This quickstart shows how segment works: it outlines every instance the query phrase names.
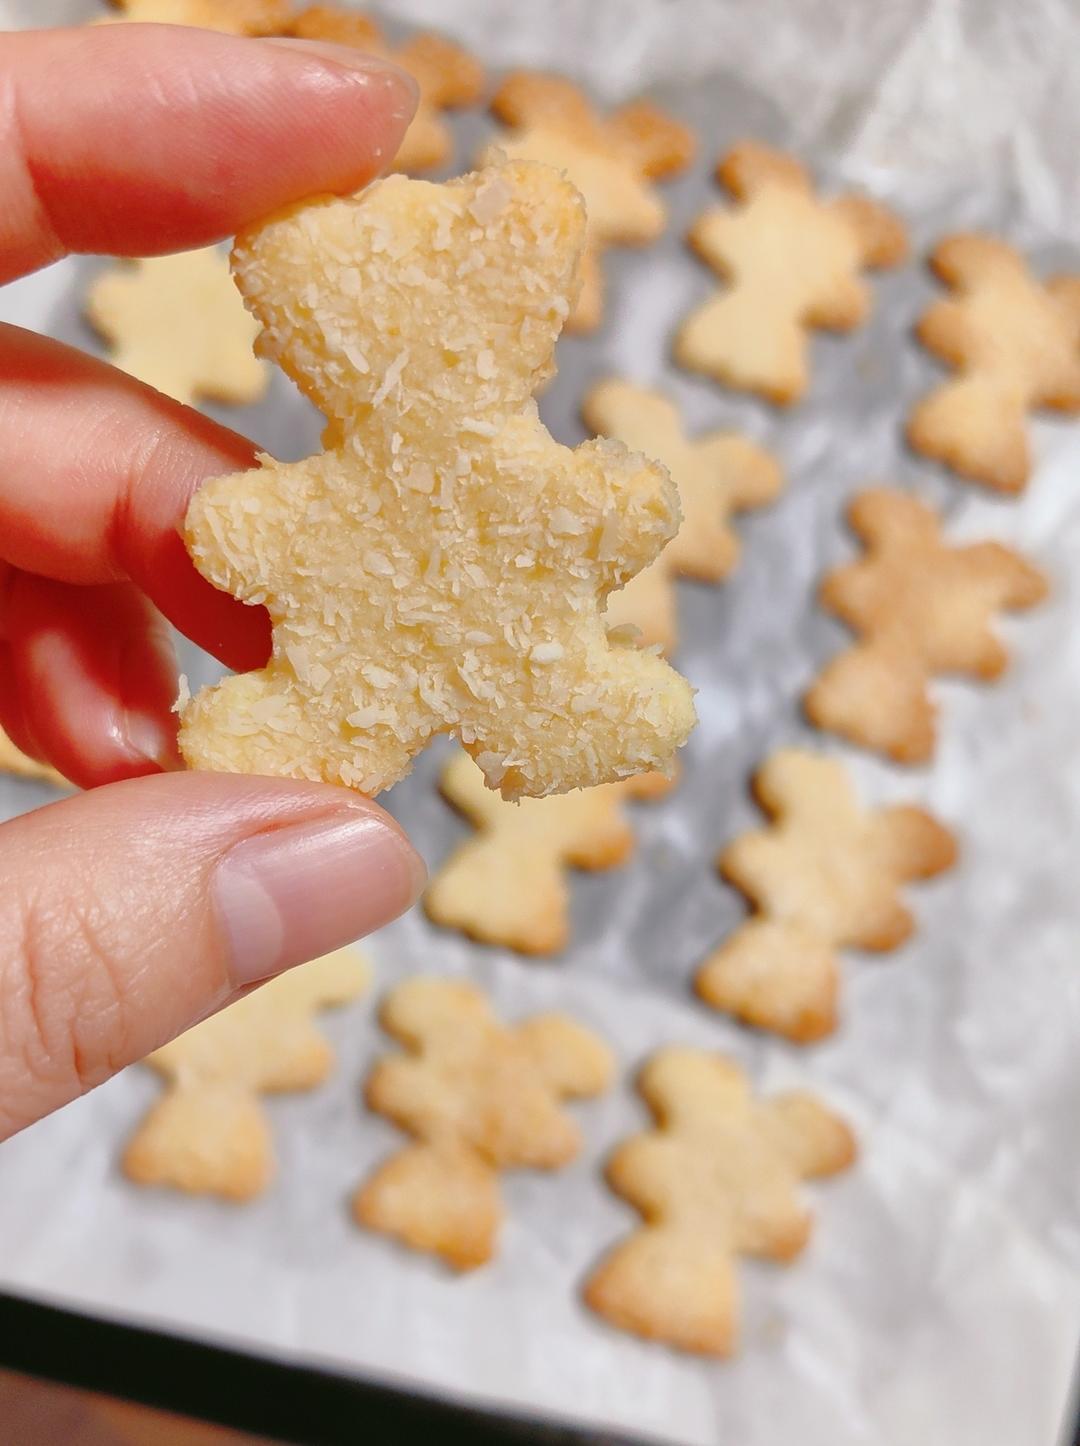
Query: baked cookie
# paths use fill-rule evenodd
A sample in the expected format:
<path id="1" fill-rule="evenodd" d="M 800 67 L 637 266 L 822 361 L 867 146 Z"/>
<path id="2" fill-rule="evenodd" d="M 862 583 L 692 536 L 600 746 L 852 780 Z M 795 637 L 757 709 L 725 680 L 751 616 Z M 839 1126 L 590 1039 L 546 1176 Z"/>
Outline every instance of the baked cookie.
<path id="1" fill-rule="evenodd" d="M 186 405 L 203 398 L 238 405 L 255 402 L 266 392 L 269 369 L 252 352 L 259 328 L 255 319 L 246 312 L 233 284 L 226 255 L 214 247 L 121 263 L 97 275 L 84 302 L 88 319 L 110 346 L 110 358 L 118 368 Z"/>
<path id="2" fill-rule="evenodd" d="M 189 1193 L 208 1193 L 243 1202 L 261 1193 L 272 1180 L 275 1164 L 270 1127 L 260 1101 L 260 1094 L 314 1089 L 333 1068 L 333 1053 L 313 1021 L 317 1011 L 348 1002 L 366 990 L 370 972 L 364 956 L 347 947 L 271 980 L 151 1054 L 145 1061 L 167 1080 L 166 1091 L 144 1119 L 124 1152 L 123 1168 L 130 1180 L 143 1185 L 167 1185 Z"/>
<path id="3" fill-rule="evenodd" d="M 582 1138 L 561 1101 L 600 1094 L 608 1088 L 613 1072 L 613 1057 L 600 1039 L 568 1017 L 559 1014 L 537 1015 L 510 1029 L 498 1022 L 482 992 L 466 981 L 420 977 L 397 987 L 386 999 L 381 1016 L 383 1025 L 408 1051 L 379 1061 L 368 1080 L 365 1098 L 370 1108 L 392 1120 L 417 1140 L 383 1163 L 355 1194 L 354 1211 L 359 1224 L 393 1236 L 411 1248 L 435 1254 L 457 1270 L 473 1269 L 493 1257 L 503 1213 L 498 1172 L 510 1168 L 557 1169 L 577 1156 Z"/>
<path id="4" fill-rule="evenodd" d="M 854 1137 L 845 1122 L 811 1094 L 796 1090 L 756 1102 L 743 1072 L 733 1061 L 690 1048 L 668 1047 L 657 1052 L 642 1071 L 638 1088 L 656 1120 L 656 1127 L 622 1144 L 608 1162 L 607 1177 L 612 1189 L 641 1213 L 645 1224 L 612 1250 L 588 1279 L 584 1292 L 587 1305 L 620 1328 L 694 1353 L 728 1356 L 736 1345 L 739 1306 L 735 1261 L 740 1253 L 786 1263 L 801 1253 L 811 1235 L 812 1217 L 799 1198 L 800 1181 L 836 1174 L 852 1165 L 856 1152 Z"/>
<path id="5" fill-rule="evenodd" d="M 1031 274 L 1022 256 L 1002 240 L 978 234 L 956 234 L 941 241 L 931 255 L 931 267 L 955 295 L 930 305 L 915 329 L 923 344 L 959 374 L 918 403 L 909 420 L 907 434 L 912 448 L 997 491 L 1018 492 L 1024 487 L 1032 470 L 1026 416 L 1038 407 L 1074 413 L 1080 410 L 1080 275 L 1054 276 L 1043 285 Z"/>
<path id="6" fill-rule="evenodd" d="M 755 793 L 771 821 L 766 828 L 741 835 L 723 850 L 717 862 L 722 876 L 744 894 L 757 912 L 703 964 L 695 981 L 703 1000 L 750 1023 L 804 1043 L 821 1037 L 835 1028 L 838 985 L 837 949 L 845 946 L 874 951 L 892 951 L 910 935 L 915 923 L 900 894 L 904 882 L 936 876 L 955 863 L 956 845 L 951 833 L 921 807 L 896 806 L 864 811 L 839 760 L 790 748 L 772 755 L 754 777 Z"/>
<path id="7" fill-rule="evenodd" d="M 926 761 L 933 753 L 935 710 L 930 691 L 931 678 L 940 674 L 961 674 L 988 681 L 1001 675 L 1009 657 L 993 626 L 998 611 L 1032 608 L 1047 595 L 1046 577 L 1015 550 L 993 541 L 951 547 L 944 542 L 937 513 L 914 498 L 886 488 L 867 490 L 855 498 L 848 513 L 851 527 L 865 545 L 865 557 L 826 575 L 819 595 L 822 606 L 846 622 L 860 641 L 826 665 L 805 696 L 806 712 L 813 723 L 905 764 Z"/>
<path id="8" fill-rule="evenodd" d="M 864 269 L 894 267 L 906 259 L 907 243 L 903 223 L 886 207 L 865 197 L 849 195 L 823 202 L 815 195 L 809 175 L 794 157 L 751 140 L 734 146 L 718 163 L 717 176 L 739 204 L 709 209 L 696 220 L 687 236 L 692 247 L 726 282 L 724 290 L 691 312 L 677 331 L 674 353 L 679 364 L 732 386 L 758 393 L 779 406 L 799 401 L 809 385 L 808 328 L 848 332 L 863 323 L 871 308 L 871 294 L 861 275 Z"/>
<path id="9" fill-rule="evenodd" d="M 440 784 L 443 793 L 480 831 L 458 847 L 434 874 L 425 896 L 425 910 L 435 923 L 462 931 L 476 939 L 532 955 L 552 955 L 565 948 L 569 938 L 569 890 L 566 875 L 569 867 L 593 871 L 615 868 L 633 852 L 634 834 L 623 807 L 626 799 L 659 797 L 670 789 L 672 781 L 659 774 L 642 775 L 611 784 L 544 798 L 508 803 L 485 786 L 481 773 L 467 755 L 459 752 L 445 767 Z"/>
<path id="10" fill-rule="evenodd" d="M 677 492 L 663 469 L 604 439 L 570 450 L 556 444 L 540 422 L 531 393 L 550 370 L 555 339 L 574 295 L 585 220 L 579 194 L 547 167 L 515 162 L 439 185 L 392 176 L 352 199 L 321 199 L 295 208 L 239 237 L 234 262 L 240 288 L 262 325 L 260 351 L 278 361 L 327 416 L 324 453 L 290 465 L 265 457 L 253 471 L 210 481 L 193 499 L 184 532 L 196 566 L 216 586 L 269 610 L 274 627 L 274 654 L 264 670 L 232 677 L 198 695 L 181 710 L 180 746 L 192 767 L 320 779 L 374 794 L 400 779 L 433 735 L 453 732 L 503 797 L 538 796 L 668 768 L 694 722 L 691 689 L 663 660 L 607 636 L 603 615 L 607 595 L 652 561 L 678 526 Z"/>
<path id="11" fill-rule="evenodd" d="M 610 245 L 645 246 L 657 240 L 666 226 L 666 211 L 653 182 L 684 170 L 694 155 L 694 137 L 688 129 L 646 101 L 629 103 L 606 117 L 599 114 L 582 91 L 567 78 L 527 71 L 516 71 L 507 76 L 492 102 L 493 113 L 511 129 L 501 132 L 480 158 L 483 163 L 503 154 L 512 160 L 542 161 L 562 172 L 583 194 L 588 220 L 580 292 L 565 323 L 567 333 L 590 332 L 601 323 L 603 308 L 602 254 Z"/>
<path id="12" fill-rule="evenodd" d="M 720 582 L 730 574 L 739 558 L 739 540 L 730 522 L 733 514 L 766 505 L 780 495 L 785 481 L 777 459 L 763 447 L 733 432 L 714 432 L 693 441 L 686 436 L 676 406 L 662 394 L 618 379 L 598 383 L 585 397 L 582 410 L 586 425 L 594 432 L 618 440 L 665 465 L 679 492 L 683 524 L 655 561 L 608 598 L 607 619 L 610 627 L 634 626 L 641 646 L 657 645 L 667 654 L 675 649 L 678 639 L 674 578 L 683 577 L 710 583 Z"/>

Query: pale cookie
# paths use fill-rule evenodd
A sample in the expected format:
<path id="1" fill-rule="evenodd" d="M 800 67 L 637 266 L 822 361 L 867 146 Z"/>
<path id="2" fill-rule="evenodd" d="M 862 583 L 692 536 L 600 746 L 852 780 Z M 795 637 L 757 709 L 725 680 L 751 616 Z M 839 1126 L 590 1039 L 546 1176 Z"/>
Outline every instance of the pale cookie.
<path id="1" fill-rule="evenodd" d="M 930 305 L 915 329 L 922 343 L 960 375 L 935 390 L 913 408 L 906 433 L 914 450 L 942 462 L 961 475 L 1008 493 L 1022 490 L 1032 469 L 1026 415 L 1037 408 L 1080 412 L 1080 275 L 1054 276 L 1043 285 L 1031 274 L 1022 256 L 1001 240 L 977 234 L 956 234 L 941 241 L 931 255 L 931 266 L 955 295 Z"/>
<path id="2" fill-rule="evenodd" d="M 139 1127 L 123 1155 L 123 1169 L 130 1179 L 143 1185 L 166 1185 L 191 1193 L 207 1193 L 245 1202 L 263 1191 L 273 1178 L 275 1163 L 270 1128 L 259 1094 L 314 1089 L 333 1069 L 333 1053 L 313 1022 L 316 1011 L 347 1002 L 366 990 L 370 970 L 364 957 L 347 947 L 276 978 L 148 1056 L 146 1061 L 167 1080 L 167 1090 Z"/>
<path id="3" fill-rule="evenodd" d="M 956 847 L 953 836 L 924 810 L 911 806 L 893 806 L 866 812 L 860 806 L 843 765 L 834 759 L 789 748 L 775 753 L 754 777 L 756 795 L 772 821 L 767 828 L 743 834 L 722 852 L 717 863 L 722 876 L 745 894 L 757 912 L 701 966 L 695 985 L 705 1001 L 754 1025 L 804 1043 L 821 1037 L 835 1028 L 838 981 L 837 948 L 847 946 L 883 952 L 898 947 L 912 932 L 913 920 L 899 893 L 904 882 L 935 876 L 955 863 Z"/>
<path id="4" fill-rule="evenodd" d="M 377 24 L 367 16 L 341 6 L 313 4 L 299 13 L 290 25 L 288 33 L 301 38 L 326 40 L 355 46 L 371 54 L 390 59 L 416 79 L 419 94 L 416 113 L 394 160 L 394 170 L 414 174 L 435 169 L 449 160 L 453 150 L 453 135 L 441 114 L 443 110 L 470 105 L 479 100 L 484 86 L 484 69 L 468 52 L 451 42 L 432 34 L 416 33 L 399 47 L 389 46 Z"/>
<path id="5" fill-rule="evenodd" d="M 606 616 L 610 626 L 634 626 L 642 646 L 658 645 L 667 653 L 677 646 L 677 612 L 673 579 L 679 576 L 713 584 L 726 578 L 739 560 L 739 540 L 729 521 L 735 513 L 763 506 L 780 495 L 784 481 L 779 463 L 766 449 L 732 432 L 714 432 L 694 440 L 686 438 L 676 406 L 661 394 L 617 379 L 597 384 L 585 397 L 582 410 L 585 422 L 594 432 L 616 439 L 667 466 L 678 491 L 683 520 L 679 530 L 657 560 L 610 597 Z"/>
<path id="6" fill-rule="evenodd" d="M 1 729 L 0 732 L 0 773 L 5 773 L 30 780 L 49 783 L 60 788 L 71 788 L 70 783 L 53 767 L 23 753 Z"/>
<path id="7" fill-rule="evenodd" d="M 541 161 L 558 169 L 583 193 L 588 221 L 581 290 L 566 322 L 566 332 L 591 332 L 601 323 L 603 307 L 602 254 L 610 245 L 645 246 L 657 240 L 666 226 L 666 210 L 653 182 L 685 169 L 694 155 L 694 137 L 688 129 L 646 101 L 627 104 L 607 117 L 600 115 L 580 89 L 564 77 L 519 70 L 508 75 L 491 103 L 493 112 L 512 129 L 499 134 L 482 158 L 488 160 L 501 153 L 513 160 Z"/>
<path id="8" fill-rule="evenodd" d="M 292 11 L 291 0 L 112 0 L 124 14 L 117 18 L 129 21 L 184 25 L 240 35 L 263 36 L 279 33 L 288 22 Z"/>
<path id="9" fill-rule="evenodd" d="M 903 763 L 926 761 L 933 752 L 935 710 L 929 690 L 934 675 L 956 673 L 987 680 L 1000 676 L 1009 657 L 993 626 L 998 611 L 1032 608 L 1047 595 L 1046 577 L 1016 551 L 994 541 L 952 547 L 943 542 L 938 514 L 915 498 L 883 488 L 860 493 L 849 508 L 849 524 L 867 547 L 863 559 L 827 574 L 820 592 L 821 605 L 845 621 L 860 641 L 827 664 L 808 692 L 804 705 L 812 722 Z"/>
<path id="10" fill-rule="evenodd" d="M 232 282 L 226 255 L 213 246 L 205 249 L 122 263 L 96 276 L 85 302 L 87 318 L 111 346 L 110 360 L 120 369 L 185 405 L 206 398 L 239 405 L 257 401 L 267 389 L 268 369 L 252 352 L 260 328 L 243 306 Z"/>
<path id="11" fill-rule="evenodd" d="M 716 175 L 740 204 L 708 210 L 694 222 L 687 238 L 697 254 L 727 282 L 725 289 L 689 314 L 678 329 L 674 354 L 681 365 L 785 406 L 802 398 L 808 386 L 808 328 L 845 332 L 860 326 L 871 309 L 871 294 L 860 273 L 865 269 L 898 266 L 907 256 L 906 234 L 901 222 L 885 207 L 865 197 L 845 196 L 825 202 L 815 196 L 808 172 L 792 157 L 750 140 L 737 145 L 720 160 Z"/>
<path id="12" fill-rule="evenodd" d="M 837 1174 L 853 1163 L 857 1146 L 848 1125 L 814 1096 L 797 1090 L 756 1102 L 743 1072 L 733 1061 L 690 1048 L 669 1047 L 656 1052 L 642 1072 L 637 1086 L 657 1121 L 656 1128 L 624 1142 L 608 1161 L 607 1176 L 612 1189 L 641 1213 L 645 1225 L 614 1248 L 588 1279 L 584 1292 L 587 1305 L 620 1328 L 692 1352 L 728 1356 L 737 1344 L 739 1305 L 735 1260 L 740 1253 L 785 1263 L 800 1254 L 810 1237 L 814 1219 L 798 1197 L 800 1181 Z"/>
<path id="13" fill-rule="evenodd" d="M 642 775 L 611 784 L 544 798 L 507 802 L 485 786 L 482 774 L 468 756 L 460 752 L 445 767 L 439 784 L 443 793 L 480 831 L 456 849 L 435 874 L 424 897 L 427 914 L 437 924 L 462 931 L 485 943 L 500 945 L 531 955 L 551 955 L 565 949 L 569 934 L 569 890 L 566 874 L 569 867 L 594 871 L 614 868 L 628 857 L 634 846 L 634 832 L 624 813 L 625 799 L 659 797 L 671 788 L 670 780 L 659 774 Z"/>
<path id="14" fill-rule="evenodd" d="M 581 1146 L 580 1131 L 561 1105 L 564 1099 L 600 1095 L 610 1084 L 615 1064 L 605 1043 L 563 1014 L 537 1015 L 512 1028 L 501 1025 L 481 991 L 465 981 L 419 977 L 399 986 L 386 998 L 380 1020 L 408 1052 L 380 1060 L 367 1081 L 365 1098 L 370 1108 L 390 1119 L 417 1140 L 383 1163 L 359 1189 L 354 1199 L 355 1216 L 361 1225 L 393 1236 L 413 1249 L 436 1254 L 457 1270 L 473 1269 L 493 1257 L 503 1213 L 498 1172 L 510 1168 L 557 1169 L 575 1158 Z"/>
<path id="15" fill-rule="evenodd" d="M 266 604 L 274 626 L 274 654 L 264 670 L 231 678 L 199 695 L 182 710 L 181 747 L 193 767 L 319 779 L 375 794 L 407 774 L 413 758 L 435 734 L 454 732 L 503 796 L 542 795 L 668 768 L 695 720 L 690 688 L 663 660 L 607 635 L 602 611 L 609 593 L 653 560 L 678 525 L 677 492 L 663 469 L 604 439 L 570 450 L 555 443 L 540 421 L 530 393 L 551 372 L 553 345 L 574 293 L 585 218 L 578 193 L 546 167 L 517 162 L 437 185 L 393 175 L 350 200 L 326 199 L 299 206 L 239 237 L 235 253 L 237 281 L 263 327 L 260 349 L 280 363 L 327 416 L 326 452 L 291 465 L 264 458 L 260 469 L 211 481 L 193 498 L 186 524 L 187 543 L 203 576 L 246 602 Z"/>

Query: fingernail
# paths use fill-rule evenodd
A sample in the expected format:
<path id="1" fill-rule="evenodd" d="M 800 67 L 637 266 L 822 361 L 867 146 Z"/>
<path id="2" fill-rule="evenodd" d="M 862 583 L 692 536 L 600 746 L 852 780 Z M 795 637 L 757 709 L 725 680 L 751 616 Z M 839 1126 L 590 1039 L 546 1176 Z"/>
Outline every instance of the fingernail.
<path id="1" fill-rule="evenodd" d="M 287 37 L 269 37 L 259 43 L 283 47 L 335 65 L 363 77 L 372 86 L 381 85 L 386 88 L 390 112 L 398 120 L 411 120 L 415 112 L 419 93 L 417 82 L 411 74 L 388 59 L 373 55 L 357 47 L 328 41 Z"/>
<path id="2" fill-rule="evenodd" d="M 390 922 L 417 900 L 426 878 L 423 863 L 399 830 L 381 815 L 356 811 L 263 833 L 232 848 L 217 866 L 212 887 L 221 928 L 230 952 L 232 980 L 237 987 L 253 983 L 339 947 Z"/>
<path id="3" fill-rule="evenodd" d="M 168 725 L 148 715 L 128 710 L 122 714 L 119 728 L 123 749 L 135 760 L 145 759 L 164 771 L 179 771 L 185 766 L 179 752 L 174 719 Z"/>

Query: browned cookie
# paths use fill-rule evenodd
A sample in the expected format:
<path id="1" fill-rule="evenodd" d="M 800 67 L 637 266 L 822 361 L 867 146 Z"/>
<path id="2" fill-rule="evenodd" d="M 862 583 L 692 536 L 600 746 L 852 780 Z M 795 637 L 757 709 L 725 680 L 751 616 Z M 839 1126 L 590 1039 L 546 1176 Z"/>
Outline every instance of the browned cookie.
<path id="1" fill-rule="evenodd" d="M 867 812 L 860 807 L 843 764 L 833 758 L 789 748 L 775 753 L 755 775 L 755 791 L 771 820 L 768 827 L 739 836 L 721 854 L 717 864 L 723 876 L 745 894 L 759 915 L 746 923 L 702 965 L 695 985 L 704 1000 L 751 1023 L 805 1043 L 835 1028 L 838 979 L 836 949 L 846 946 L 883 951 L 898 947 L 911 933 L 914 921 L 900 894 L 906 881 L 932 877 L 953 865 L 957 849 L 951 833 L 922 809 L 899 805 Z"/>
<path id="2" fill-rule="evenodd" d="M 582 407 L 585 422 L 595 433 L 615 438 L 666 466 L 678 490 L 682 514 L 682 525 L 655 562 L 609 597 L 606 616 L 611 627 L 634 626 L 641 646 L 659 645 L 666 654 L 677 646 L 677 616 L 673 578 L 680 576 L 713 583 L 723 580 L 736 565 L 741 545 L 730 521 L 735 513 L 763 506 L 777 497 L 785 483 L 780 465 L 769 451 L 748 439 L 731 432 L 714 432 L 694 440 L 687 438 L 676 406 L 661 393 L 615 379 L 598 384 L 587 394 Z"/>
<path id="3" fill-rule="evenodd" d="M 724 290 L 691 312 L 676 335 L 675 355 L 681 365 L 785 405 L 801 399 L 808 385 L 808 328 L 849 331 L 865 321 L 872 299 L 861 274 L 864 269 L 897 266 L 908 254 L 904 226 L 887 208 L 865 197 L 845 196 L 825 202 L 815 196 L 809 175 L 794 157 L 749 140 L 733 147 L 718 163 L 717 175 L 739 204 L 707 210 L 695 221 L 688 235 L 691 246 L 727 282 Z"/>
<path id="4" fill-rule="evenodd" d="M 609 1049 L 592 1033 L 562 1014 L 537 1015 L 512 1028 L 499 1023 L 482 991 L 466 981 L 419 977 L 397 987 L 385 1000 L 381 1017 L 384 1028 L 404 1045 L 407 1052 L 380 1060 L 369 1077 L 365 1091 L 368 1107 L 392 1120 L 417 1140 L 384 1162 L 359 1189 L 353 1202 L 356 1219 L 364 1226 L 393 1236 L 412 1248 L 436 1254 L 457 1270 L 475 1269 L 493 1256 L 503 1213 L 498 1174 L 508 1168 L 558 1169 L 576 1156 L 582 1143 L 577 1126 L 563 1108 L 562 1100 L 600 1094 L 609 1086 L 614 1066 Z"/>
<path id="5" fill-rule="evenodd" d="M 508 75 L 492 101 L 493 112 L 510 127 L 485 150 L 482 161 L 501 153 L 512 159 L 539 161 L 557 168 L 580 190 L 585 200 L 588 222 L 581 291 L 566 320 L 566 332 L 591 332 L 601 323 L 603 308 L 602 254 L 610 245 L 645 246 L 659 238 L 666 224 L 666 210 L 653 182 L 683 170 L 692 158 L 695 140 L 688 129 L 648 102 L 632 102 L 604 118 L 579 88 L 564 77 L 519 70 Z"/>
<path id="6" fill-rule="evenodd" d="M 607 1173 L 611 1187 L 641 1213 L 645 1224 L 612 1250 L 590 1277 L 585 1288 L 586 1303 L 618 1327 L 687 1351 L 724 1356 L 735 1348 L 739 1320 L 735 1257 L 745 1254 L 789 1262 L 806 1246 L 813 1220 L 799 1198 L 799 1181 L 839 1173 L 853 1162 L 857 1148 L 849 1126 L 812 1095 L 795 1091 L 757 1102 L 741 1069 L 731 1060 L 688 1048 L 668 1047 L 655 1054 L 640 1075 L 639 1090 L 657 1120 L 657 1127 L 622 1144 L 609 1161 Z"/>
<path id="7" fill-rule="evenodd" d="M 459 846 L 434 874 L 425 896 L 425 909 L 435 923 L 461 930 L 484 943 L 499 944 L 529 955 L 552 955 L 567 946 L 569 931 L 569 892 L 566 874 L 569 867 L 593 871 L 613 868 L 625 860 L 634 848 L 634 832 L 623 811 L 626 799 L 658 797 L 670 789 L 672 781 L 659 774 L 644 775 L 591 789 L 510 803 L 486 787 L 480 770 L 465 753 L 457 753 L 445 768 L 439 784 L 447 799 L 475 825 L 479 833 Z"/>
<path id="8" fill-rule="evenodd" d="M 820 603 L 850 626 L 860 641 L 827 664 L 806 695 L 805 708 L 813 723 L 901 762 L 923 762 L 933 753 L 935 711 L 930 692 L 930 679 L 939 674 L 958 673 L 989 681 L 1001 674 L 1009 657 L 993 626 L 998 611 L 1030 608 L 1046 597 L 1046 577 L 1014 550 L 994 541 L 950 547 L 944 542 L 937 513 L 913 497 L 883 487 L 861 493 L 851 505 L 848 521 L 867 549 L 863 558 L 828 574 L 820 590 Z"/>
<path id="9" fill-rule="evenodd" d="M 931 255 L 931 266 L 955 295 L 932 304 L 917 324 L 918 339 L 959 374 L 918 403 L 908 421 L 908 438 L 913 449 L 941 461 L 960 474 L 1003 492 L 1018 492 L 1026 485 L 1031 468 L 1026 415 L 1037 408 L 1080 412 L 1080 275 L 1057 276 L 1042 284 L 1031 274 L 1022 256 L 1002 240 L 979 234 L 956 234 L 941 241 Z"/>

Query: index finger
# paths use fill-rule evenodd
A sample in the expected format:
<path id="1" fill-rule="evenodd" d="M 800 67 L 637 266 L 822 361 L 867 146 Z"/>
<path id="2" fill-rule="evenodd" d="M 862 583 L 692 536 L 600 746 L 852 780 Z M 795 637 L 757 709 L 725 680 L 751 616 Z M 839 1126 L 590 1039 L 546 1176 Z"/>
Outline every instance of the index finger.
<path id="1" fill-rule="evenodd" d="M 290 40 L 254 40 L 176 26 L 124 25 L 0 34 L 0 284 L 72 252 L 148 255 L 206 245 L 293 201 L 317 194 L 354 192 L 373 178 L 393 157 L 415 108 L 416 85 L 403 71 L 349 47 Z"/>

